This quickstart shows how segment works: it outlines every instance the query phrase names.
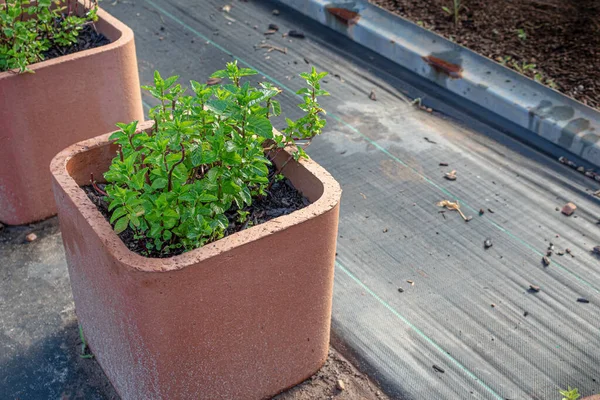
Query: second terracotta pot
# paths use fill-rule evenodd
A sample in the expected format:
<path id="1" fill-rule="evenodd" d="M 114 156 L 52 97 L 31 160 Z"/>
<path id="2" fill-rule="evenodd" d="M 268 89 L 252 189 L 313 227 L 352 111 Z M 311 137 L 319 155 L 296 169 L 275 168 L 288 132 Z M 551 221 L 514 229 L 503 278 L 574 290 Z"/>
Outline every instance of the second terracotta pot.
<path id="1" fill-rule="evenodd" d="M 56 214 L 56 207 L 53 201 L 49 165 L 53 156 L 66 147 L 77 142 L 115 129 L 115 123 L 143 119 L 143 115 L 133 31 L 104 11 L 98 10 L 99 19 L 94 26 L 112 42 L 110 44 L 34 64 L 29 67 L 36 73 L 18 74 L 14 71 L 0 72 L 0 222 L 13 225 L 25 224 L 46 218 Z"/>

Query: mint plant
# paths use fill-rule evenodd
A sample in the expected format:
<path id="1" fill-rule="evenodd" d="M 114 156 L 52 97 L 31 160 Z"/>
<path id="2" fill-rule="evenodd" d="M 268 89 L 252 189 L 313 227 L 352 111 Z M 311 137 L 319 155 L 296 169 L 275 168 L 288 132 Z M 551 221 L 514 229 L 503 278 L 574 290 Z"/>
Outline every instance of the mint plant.
<path id="1" fill-rule="evenodd" d="M 188 96 L 175 75 L 165 79 L 156 71 L 154 75 L 154 86 L 143 87 L 161 103 L 148 112 L 154 123 L 152 129 L 146 132 L 138 130 L 138 121 L 117 125 L 121 129 L 110 136 L 121 148 L 104 177 L 109 183 L 105 188 L 111 214 L 110 221 L 117 234 L 131 228 L 135 239 L 144 241 L 147 251 L 162 256 L 199 247 L 222 237 L 230 222 L 225 214 L 232 210 L 237 213 L 237 222 L 244 223 L 249 215 L 246 209 L 256 197 L 267 195 L 270 183 L 277 178 L 290 160 L 307 156 L 299 146 L 279 169 L 270 175 L 271 160 L 279 152 L 301 139 L 308 143 L 324 129 L 325 121 L 319 116 L 325 111 L 318 105 L 317 97 L 329 94 L 320 88 L 320 81 L 327 73 L 319 73 L 313 68 L 311 73 L 301 74 L 309 86 L 297 92 L 305 99 L 299 106 L 306 114 L 294 122 L 287 118 L 287 128 L 279 135 L 274 135 L 270 118 L 281 114 L 280 104 L 275 98 L 281 91 L 267 82 L 254 87 L 247 82 L 242 83 L 242 78 L 257 74 L 255 70 L 238 67 L 237 62 L 227 64 L 226 69 L 215 72 L 211 77 L 229 80 L 227 84 L 211 86 L 194 81 L 190 81 L 193 94 Z"/>
<path id="2" fill-rule="evenodd" d="M 96 21 L 98 7 L 97 0 L 91 0 L 82 12 L 83 16 L 79 16 L 81 6 L 77 0 L 58 1 L 54 0 L 7 0 L 0 4 L 0 71 L 17 69 L 21 72 L 31 72 L 27 65 L 45 60 L 43 54 L 53 47 L 67 47 L 76 43 L 79 33 L 86 24 L 90 24 Z"/>

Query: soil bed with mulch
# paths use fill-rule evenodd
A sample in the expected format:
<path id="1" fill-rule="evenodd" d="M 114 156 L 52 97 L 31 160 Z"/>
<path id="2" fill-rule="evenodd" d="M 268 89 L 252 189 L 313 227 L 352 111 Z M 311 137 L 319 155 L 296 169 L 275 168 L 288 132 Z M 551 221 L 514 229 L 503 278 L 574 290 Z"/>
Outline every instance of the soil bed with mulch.
<path id="1" fill-rule="evenodd" d="M 100 32 L 96 31 L 95 27 L 91 24 L 86 24 L 79 33 L 76 43 L 70 46 L 60 46 L 56 45 L 43 53 L 44 60 L 47 60 L 82 51 L 106 45 L 110 43 L 110 40 Z"/>
<path id="2" fill-rule="evenodd" d="M 369 0 L 375 4 L 408 19 L 453 41 L 505 65 L 527 76 L 570 96 L 591 107 L 600 109 L 600 0 L 462 0 L 457 26 L 454 22 L 454 17 L 443 9 L 453 10 L 453 0 Z"/>
<path id="3" fill-rule="evenodd" d="M 251 205 L 243 209 L 249 213 L 244 223 L 238 222 L 238 213 L 235 207 L 225 213 L 229 221 L 229 225 L 225 232 L 226 236 L 265 222 L 283 215 L 287 215 L 310 204 L 309 200 L 298 191 L 286 177 L 279 181 L 275 181 L 267 192 L 267 196 L 260 198 L 253 198 Z M 183 253 L 183 249 L 178 251 L 173 251 L 169 254 L 162 254 L 153 250 L 148 252 L 145 238 L 135 239 L 133 231 L 130 227 L 118 235 L 130 250 L 147 257 L 158 258 L 170 257 Z M 81 187 L 106 219 L 110 220 L 110 213 L 108 209 L 108 204 L 104 199 L 91 185 Z M 274 180 L 275 170 L 271 165 L 269 177 L 270 181 Z M 104 184 L 98 184 L 99 189 L 104 190 Z"/>

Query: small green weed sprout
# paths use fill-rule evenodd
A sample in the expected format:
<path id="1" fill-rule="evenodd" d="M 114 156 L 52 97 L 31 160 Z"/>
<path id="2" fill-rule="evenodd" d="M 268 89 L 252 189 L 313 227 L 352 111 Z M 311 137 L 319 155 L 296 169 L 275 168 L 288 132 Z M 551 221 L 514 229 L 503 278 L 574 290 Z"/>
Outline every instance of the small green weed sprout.
<path id="1" fill-rule="evenodd" d="M 505 66 L 509 65 L 508 64 L 512 59 L 512 57 L 510 56 L 500 56 L 495 59 L 502 65 Z"/>
<path id="2" fill-rule="evenodd" d="M 257 196 L 264 196 L 271 183 L 268 167 L 276 153 L 298 141 L 304 141 L 306 147 L 325 125 L 317 98 L 329 94 L 321 89 L 320 82 L 327 73 L 319 73 L 313 68 L 311 72 L 301 74 L 308 86 L 296 92 L 304 99 L 299 106 L 305 114 L 297 120 L 286 119 L 287 126 L 280 135 L 274 135 L 270 118 L 281 114 L 280 103 L 274 99 L 281 91 L 267 82 L 254 87 L 247 82 L 242 83 L 242 78 L 258 74 L 253 69 L 238 67 L 237 62 L 227 63 L 226 69 L 215 72 L 211 77 L 230 81 L 229 83 L 210 86 L 191 80 L 192 95 L 186 95 L 176 76 L 164 78 L 156 71 L 154 75 L 154 86 L 143 87 L 160 103 L 149 111 L 149 117 L 155 121 L 150 132 L 138 131 L 136 121 L 126 124 L 117 124 L 120 129 L 110 137 L 121 149 L 104 176 L 109 184 L 105 188 L 111 213 L 110 222 L 117 234 L 131 228 L 136 239 L 143 239 L 148 250 L 164 256 L 177 251 L 194 249 L 222 237 L 229 224 L 226 211 L 237 210 L 239 222 L 245 222 L 248 216 L 244 210 Z M 300 146 L 277 170 L 273 179 L 280 174 L 290 160 L 308 156 Z"/>
<path id="3" fill-rule="evenodd" d="M 568 390 L 560 390 L 560 394 L 563 396 L 562 400 L 578 400 L 581 396 L 577 388 L 574 388 L 568 387 Z"/>
<path id="4" fill-rule="evenodd" d="M 80 358 L 86 359 L 90 359 L 95 357 L 91 354 L 90 350 L 87 344 L 81 325 L 78 325 L 78 329 L 80 341 L 81 341 L 80 350 Z"/>
<path id="5" fill-rule="evenodd" d="M 443 6 L 442 9 L 445 12 L 450 16 L 453 16 L 455 27 L 458 27 L 460 12 L 462 7 L 461 0 L 452 0 L 452 9 L 446 6 Z"/>
<path id="6" fill-rule="evenodd" d="M 551 88 L 556 90 L 557 88 L 558 90 L 558 86 L 554 80 L 555 79 L 547 78 L 545 80 L 545 84 Z"/>
<path id="7" fill-rule="evenodd" d="M 520 64 L 516 62 L 513 61 L 511 65 L 515 70 L 524 75 L 527 71 L 531 71 L 535 70 L 536 66 L 536 64 L 523 62 Z"/>

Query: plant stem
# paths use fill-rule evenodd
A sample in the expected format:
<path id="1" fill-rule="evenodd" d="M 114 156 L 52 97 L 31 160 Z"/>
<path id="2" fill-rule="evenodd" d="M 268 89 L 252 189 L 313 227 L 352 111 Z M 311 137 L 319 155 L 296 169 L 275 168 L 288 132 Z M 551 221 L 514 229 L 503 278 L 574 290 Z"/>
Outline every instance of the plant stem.
<path id="1" fill-rule="evenodd" d="M 141 156 L 142 166 L 141 164 L 141 169 L 147 168 L 146 167 L 145 160 L 146 156 L 147 155 L 143 154 Z M 149 169 L 145 174 L 145 180 L 148 185 L 151 185 L 151 181 L 149 175 Z"/>
<path id="2" fill-rule="evenodd" d="M 266 103 L 266 108 L 267 112 L 266 113 L 266 118 L 269 119 L 270 117 L 270 112 L 271 98 L 269 98 Z"/>
<path id="3" fill-rule="evenodd" d="M 93 188 L 99 193 L 104 196 L 108 196 L 108 194 L 104 191 L 99 188 L 96 183 L 94 179 L 93 173 L 91 173 L 91 183 Z"/>
<path id="4" fill-rule="evenodd" d="M 183 144 L 181 144 L 181 147 L 182 155 L 181 159 L 172 166 L 168 174 L 168 191 L 172 191 L 172 174 L 175 168 L 184 161 L 185 157 L 185 148 Z"/>

